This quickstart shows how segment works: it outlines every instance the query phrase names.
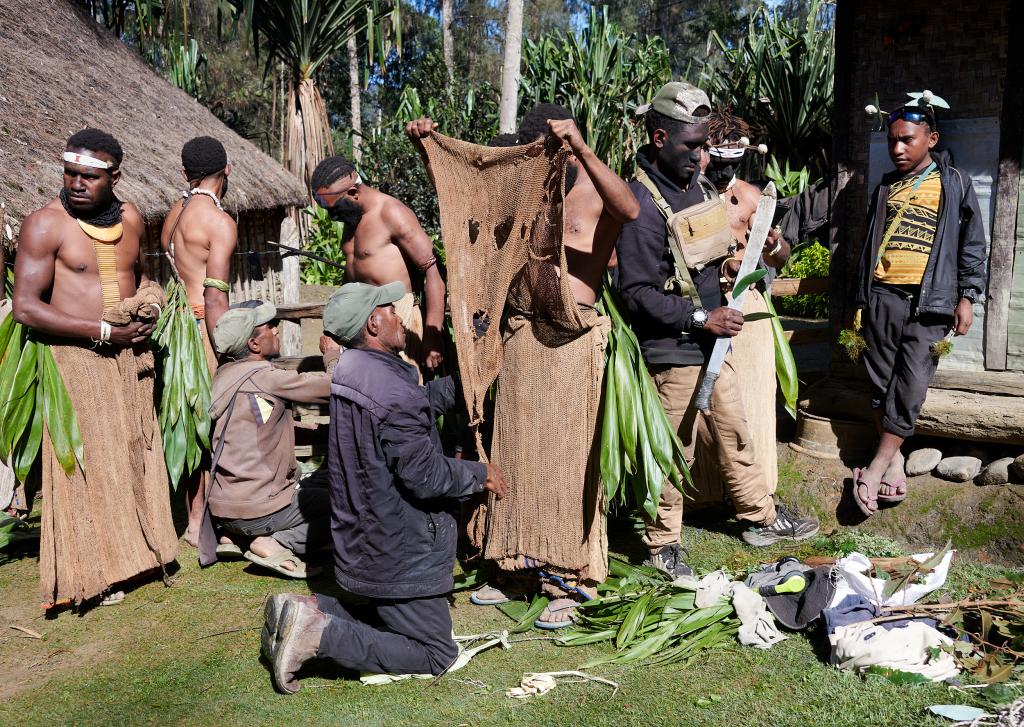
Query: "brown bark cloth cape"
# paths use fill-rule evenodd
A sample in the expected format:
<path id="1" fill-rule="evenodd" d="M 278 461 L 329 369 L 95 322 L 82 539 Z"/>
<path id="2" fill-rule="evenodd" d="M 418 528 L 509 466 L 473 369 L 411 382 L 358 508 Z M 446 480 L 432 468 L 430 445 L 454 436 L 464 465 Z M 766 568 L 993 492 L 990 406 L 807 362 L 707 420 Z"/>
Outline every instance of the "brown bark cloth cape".
<path id="1" fill-rule="evenodd" d="M 100 347 L 93 349 L 90 342 L 51 338 L 50 347 L 77 416 L 84 446 L 84 471 L 77 467 L 70 478 L 63 472 L 47 435 L 42 437 L 42 486 L 43 504 L 40 561 L 41 596 L 44 607 L 72 601 L 76 604 L 105 593 L 110 587 L 173 562 L 179 547 L 171 516 L 168 479 L 154 406 L 155 356 L 144 346 L 129 348 Z M 104 312 L 104 320 L 119 324 L 134 315 L 151 315 L 150 302 L 163 303 L 162 290 L 154 283 L 144 283 L 135 296 Z"/>
<path id="2" fill-rule="evenodd" d="M 568 151 L 551 141 L 509 148 L 481 147 L 434 134 L 423 140 L 438 193 L 448 272 L 448 287 L 462 383 L 473 427 L 480 424 L 488 388 L 497 380 L 491 459 L 509 479 L 509 492 L 501 501 L 491 496 L 472 518 L 470 539 L 504 570 L 542 568 L 554 574 L 600 583 L 607 575 L 607 546 L 604 507 L 595 456 L 596 431 L 608 321 L 591 308 L 578 305 L 570 290 L 562 233 L 563 176 Z"/>

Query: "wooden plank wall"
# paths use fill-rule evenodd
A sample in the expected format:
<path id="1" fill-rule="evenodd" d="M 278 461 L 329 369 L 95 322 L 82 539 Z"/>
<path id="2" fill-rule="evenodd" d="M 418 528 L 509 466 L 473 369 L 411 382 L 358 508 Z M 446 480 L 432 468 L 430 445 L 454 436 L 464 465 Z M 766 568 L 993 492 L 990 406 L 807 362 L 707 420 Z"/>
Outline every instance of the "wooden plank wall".
<path id="1" fill-rule="evenodd" d="M 1016 229 L 1010 294 L 1008 305 L 1007 350 L 1006 367 L 1012 370 L 1024 371 L 1024 194 L 1019 194 L 1016 221 Z M 1019 182 L 1019 189 L 1024 189 L 1024 173 L 1022 173 Z"/>

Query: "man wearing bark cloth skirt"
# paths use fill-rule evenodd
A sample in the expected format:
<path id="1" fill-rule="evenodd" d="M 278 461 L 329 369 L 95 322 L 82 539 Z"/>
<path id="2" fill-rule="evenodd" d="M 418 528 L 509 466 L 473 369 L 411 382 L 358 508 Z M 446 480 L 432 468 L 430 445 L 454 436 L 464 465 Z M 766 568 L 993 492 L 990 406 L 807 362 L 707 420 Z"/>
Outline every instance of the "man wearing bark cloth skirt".
<path id="1" fill-rule="evenodd" d="M 760 197 L 760 188 L 738 178 L 737 173 L 748 150 L 752 149 L 749 126 L 744 120 L 722 109 L 707 116 L 709 136 L 706 155 L 700 167 L 724 202 L 736 251 L 720 265 L 720 281 L 723 292 L 730 293 L 746 249 L 746 243 Z M 772 328 L 768 320 L 749 321 L 732 341 L 732 365 L 743 372 L 737 381 L 755 457 L 759 463 L 770 493 L 775 493 L 778 482 L 776 424 L 776 374 Z M 714 447 L 705 447 L 698 441 L 693 472 L 695 492 L 687 506 L 692 511 L 705 507 L 723 505 L 727 500 L 722 471 L 735 465 L 735 460 L 719 461 Z M 770 268 L 780 269 L 790 257 L 790 245 L 782 236 L 773 234 L 766 241 L 762 253 L 764 264 Z M 765 290 L 760 286 L 754 286 L 745 295 L 743 314 L 766 314 Z"/>
<path id="2" fill-rule="evenodd" d="M 643 114 L 650 142 L 637 152 L 637 177 L 629 184 L 640 203 L 640 218 L 624 226 L 617 244 L 621 295 L 665 411 L 677 430 L 691 462 L 697 439 L 716 452 L 726 486 L 739 519 L 749 524 L 742 538 L 753 546 L 812 537 L 819 529 L 814 518 L 800 518 L 775 502 L 761 463 L 757 459 L 742 403 L 733 355 L 726 358 L 712 396 L 709 414 L 698 414 L 692 403 L 703 368 L 717 337 L 736 337 L 745 326 L 742 313 L 726 306 L 719 278 L 733 239 L 726 219 L 715 230 L 703 225 L 708 217 L 691 221 L 707 235 L 701 240 L 671 240 L 665 221 L 679 213 L 706 214 L 704 203 L 719 199 L 715 190 L 706 188 L 698 172 L 702 148 L 708 139 L 709 100 L 704 92 L 684 82 L 666 83 L 650 104 L 637 110 Z M 656 518 L 647 522 L 644 541 L 650 551 L 650 564 L 675 576 L 690 573 L 680 541 L 684 497 L 675 487 L 664 486 Z M 769 233 L 770 257 L 781 253 L 777 232 Z"/>
<path id="3" fill-rule="evenodd" d="M 519 144 L 530 144 L 550 135 L 567 144 L 573 154 L 566 167 L 562 233 L 571 293 L 586 328 L 571 333 L 563 345 L 547 346 L 547 351 L 561 350 L 565 359 L 556 364 L 558 380 L 582 382 L 580 386 L 539 387 L 530 366 L 543 360 L 529 352 L 540 343 L 534 339 L 537 320 L 545 316 L 534 307 L 524 311 L 522 291 L 510 291 L 504 331 L 506 359 L 498 378 L 492 458 L 510 478 L 510 494 L 500 502 L 491 497 L 484 516 L 478 511 L 473 538 L 487 559 L 495 561 L 501 572 L 498 582 L 476 591 L 471 598 L 476 605 L 494 605 L 508 601 L 506 590 L 533 590 L 538 586 L 553 599 L 535 624 L 540 628 L 555 629 L 572 625 L 571 615 L 580 600 L 596 594 L 595 586 L 607 576 L 607 544 L 599 481 L 591 455 L 600 393 L 607 322 L 594 308 L 620 226 L 636 217 L 639 208 L 627 185 L 587 146 L 571 114 L 560 105 L 540 104 L 524 116 L 519 131 Z M 562 437 L 557 445 L 536 449 L 526 445 L 536 431 L 546 431 L 567 410 L 584 433 L 585 444 L 574 444 L 572 437 Z M 410 123 L 406 131 L 418 148 L 435 125 L 427 117 Z M 549 412 L 549 422 L 526 421 L 517 413 L 525 411 Z M 574 522 L 551 522 L 561 517 Z"/>
<path id="4" fill-rule="evenodd" d="M 439 367 L 443 359 L 442 331 L 445 312 L 445 284 L 438 267 L 431 240 L 421 227 L 413 211 L 397 199 L 363 183 L 353 163 L 338 155 L 323 160 L 312 173 L 310 187 L 318 204 L 326 209 L 332 218 L 344 224 L 342 250 L 346 264 L 345 282 L 359 282 L 374 285 L 402 282 L 407 294 L 394 305 L 407 330 L 406 355 L 423 369 L 433 371 Z M 423 306 L 417 297 L 421 291 Z"/>
<path id="5" fill-rule="evenodd" d="M 237 245 L 236 221 L 223 209 L 221 202 L 227 191 L 231 166 L 223 145 L 213 137 L 201 136 L 189 140 L 181 150 L 182 174 L 189 187 L 171 208 L 164 222 L 161 243 L 184 287 L 200 330 L 207 362 L 212 377 L 217 367 L 217 358 L 211 342 L 213 332 L 220 317 L 228 308 L 230 262 Z M 189 477 L 185 487 L 188 522 L 185 538 L 191 545 L 196 545 L 202 514 L 201 504 L 206 478 L 205 466 Z"/>
<path id="6" fill-rule="evenodd" d="M 135 205 L 117 199 L 113 189 L 121 177 L 122 147 L 111 135 L 96 129 L 85 129 L 69 138 L 63 157 L 63 188 L 57 198 L 27 217 L 21 229 L 13 303 L 13 316 L 49 345 L 75 412 L 84 445 L 84 459 L 69 477 L 61 467 L 47 436 L 42 436 L 42 528 L 40 554 L 41 592 L 43 607 L 104 597 L 104 603 L 116 603 L 124 597 L 115 587 L 142 574 L 159 571 L 176 558 L 178 544 L 170 513 L 169 484 L 154 406 L 154 357 L 147 342 L 164 296 L 159 286 L 142 275 L 140 256 L 143 221 Z"/>
<path id="7" fill-rule="evenodd" d="M 928 91 L 908 94 L 910 102 L 890 114 L 870 106 L 865 110 L 880 117 L 888 136 L 888 153 L 896 169 L 885 175 L 873 194 L 867 235 L 857 273 L 855 308 L 863 313 L 864 359 L 872 389 L 872 402 L 881 442 L 869 466 L 853 470 L 853 499 L 866 518 L 875 513 L 880 503 L 895 505 L 907 497 L 906 473 L 900 448 L 905 438 L 912 435 L 947 335 L 966 335 L 973 324 L 973 306 L 985 288 L 986 245 L 982 218 L 970 176 L 951 165 L 948 155 L 934 150 L 939 138 L 934 107 L 949 108 L 944 100 Z"/>

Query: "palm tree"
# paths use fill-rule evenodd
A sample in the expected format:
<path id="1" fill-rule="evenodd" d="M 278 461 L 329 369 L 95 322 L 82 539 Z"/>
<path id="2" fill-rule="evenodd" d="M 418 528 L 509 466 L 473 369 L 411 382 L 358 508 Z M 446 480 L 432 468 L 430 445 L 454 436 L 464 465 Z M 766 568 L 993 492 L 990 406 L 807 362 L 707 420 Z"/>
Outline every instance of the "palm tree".
<path id="1" fill-rule="evenodd" d="M 324 157 L 324 151 L 334 152 L 325 105 L 315 82 L 315 73 L 332 56 L 347 49 L 348 39 L 365 31 L 368 55 L 375 55 L 382 67 L 393 45 L 400 50 L 401 30 L 399 0 L 229 0 L 250 28 L 257 56 L 262 48 L 267 52 L 267 69 L 272 68 L 275 61 L 282 63 L 287 73 L 287 116 L 283 160 L 286 167 L 307 185 L 313 169 Z"/>

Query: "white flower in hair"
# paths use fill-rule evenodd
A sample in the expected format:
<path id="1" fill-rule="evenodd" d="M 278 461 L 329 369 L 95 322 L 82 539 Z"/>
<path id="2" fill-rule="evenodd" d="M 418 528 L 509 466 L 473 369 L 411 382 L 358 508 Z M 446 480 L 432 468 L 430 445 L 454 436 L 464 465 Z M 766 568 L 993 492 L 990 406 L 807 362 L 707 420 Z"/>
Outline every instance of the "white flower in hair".
<path id="1" fill-rule="evenodd" d="M 864 110 L 867 115 L 872 116 L 877 115 L 879 112 L 878 108 L 872 104 L 866 105 Z"/>

